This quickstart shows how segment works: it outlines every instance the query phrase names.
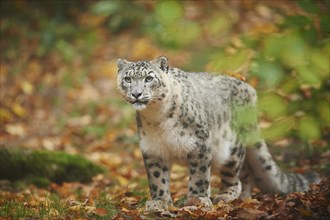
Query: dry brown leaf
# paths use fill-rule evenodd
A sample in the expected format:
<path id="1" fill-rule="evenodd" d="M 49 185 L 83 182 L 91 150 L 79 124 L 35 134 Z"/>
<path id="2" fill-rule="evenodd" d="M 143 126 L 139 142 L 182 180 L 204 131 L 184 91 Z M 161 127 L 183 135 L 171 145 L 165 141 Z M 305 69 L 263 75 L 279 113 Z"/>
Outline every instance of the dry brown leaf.
<path id="1" fill-rule="evenodd" d="M 297 209 L 303 216 L 310 217 L 312 216 L 312 212 L 302 207 L 301 207 Z"/>
<path id="2" fill-rule="evenodd" d="M 131 212 L 131 210 L 126 209 L 128 208 L 123 207 L 121 210 L 121 211 L 126 212 Z"/>
<path id="3" fill-rule="evenodd" d="M 101 217 L 104 216 L 105 216 L 109 213 L 108 212 L 105 208 L 97 208 L 93 210 L 93 213 Z"/>
<path id="4" fill-rule="evenodd" d="M 125 197 L 120 201 L 128 205 L 133 206 L 139 203 L 140 201 L 140 199 L 136 197 Z"/>
<path id="5" fill-rule="evenodd" d="M 247 208 L 243 208 L 243 209 L 239 211 L 237 217 L 239 217 L 243 219 L 257 219 L 257 218 L 262 216 L 266 214 L 266 213 L 267 212 L 263 211 L 257 209 Z"/>

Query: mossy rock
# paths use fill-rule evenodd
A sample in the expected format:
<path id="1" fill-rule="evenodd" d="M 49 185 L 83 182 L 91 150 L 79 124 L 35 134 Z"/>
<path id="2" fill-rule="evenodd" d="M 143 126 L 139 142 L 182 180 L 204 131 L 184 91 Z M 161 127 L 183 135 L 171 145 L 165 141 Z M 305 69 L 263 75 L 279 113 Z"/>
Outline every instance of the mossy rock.
<path id="1" fill-rule="evenodd" d="M 0 179 L 5 179 L 13 181 L 23 180 L 34 183 L 37 185 L 46 185 L 50 182 L 60 183 L 65 182 L 71 182 L 75 181 L 80 182 L 88 182 L 97 174 L 104 172 L 104 170 L 86 159 L 79 155 L 72 155 L 59 151 L 53 151 L 17 149 L 0 148 Z"/>

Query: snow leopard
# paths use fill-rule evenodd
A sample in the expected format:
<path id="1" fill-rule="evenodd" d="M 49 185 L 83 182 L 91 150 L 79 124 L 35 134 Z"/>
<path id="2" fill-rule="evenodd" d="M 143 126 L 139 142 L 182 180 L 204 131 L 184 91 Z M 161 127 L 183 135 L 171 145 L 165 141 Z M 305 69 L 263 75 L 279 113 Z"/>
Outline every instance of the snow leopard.
<path id="1" fill-rule="evenodd" d="M 170 68 L 166 56 L 161 56 L 154 60 L 133 62 L 118 58 L 117 65 L 118 69 L 117 86 L 124 99 L 131 104 L 136 111 L 136 119 L 140 146 L 148 179 L 151 198 L 146 204 L 146 211 L 166 210 L 173 202 L 170 192 L 170 170 L 173 163 L 187 164 L 189 168 L 189 179 L 186 205 L 193 199 L 208 207 L 220 201 L 229 202 L 238 198 L 246 198 L 251 196 L 251 189 L 255 184 L 262 192 L 286 194 L 290 192 L 307 190 L 310 183 L 318 182 L 320 177 L 315 173 L 297 174 L 282 171 L 273 159 L 264 140 L 260 135 L 258 123 L 257 102 L 256 90 L 246 82 L 238 78 L 222 74 L 218 75 L 207 73 L 194 73 L 186 72 L 178 68 Z M 213 174 L 219 175 L 221 179 L 221 187 L 218 194 L 211 198 L 210 191 L 210 181 L 211 169 Z"/>

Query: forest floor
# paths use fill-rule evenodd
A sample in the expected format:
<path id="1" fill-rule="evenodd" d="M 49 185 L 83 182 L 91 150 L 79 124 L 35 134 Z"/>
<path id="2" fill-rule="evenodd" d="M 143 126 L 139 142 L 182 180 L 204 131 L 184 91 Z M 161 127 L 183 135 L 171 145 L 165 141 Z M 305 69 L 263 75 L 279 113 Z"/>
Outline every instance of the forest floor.
<path id="1" fill-rule="evenodd" d="M 328 219 L 330 211 L 330 177 L 325 177 L 320 184 L 313 184 L 307 192 L 298 192 L 285 195 L 262 194 L 255 187 L 252 198 L 243 200 L 238 199 L 228 203 L 220 202 L 209 208 L 203 207 L 198 201 L 190 206 L 183 206 L 188 183 L 187 168 L 174 165 L 171 177 L 171 193 L 173 197 L 175 206 L 165 212 L 149 213 L 144 211 L 144 206 L 149 194 L 146 177 L 141 156 L 137 147 L 129 147 L 121 152 L 113 153 L 97 150 L 84 155 L 88 158 L 94 158 L 95 162 L 107 168 L 108 173 L 96 175 L 90 183 L 66 182 L 60 184 L 52 183 L 47 187 L 37 187 L 32 184 L 17 183 L 13 184 L 4 180 L 0 180 L 0 219 L 124 219 L 230 219 Z M 212 175 L 211 183 L 213 196 L 217 191 L 220 185 L 220 179 Z M 300 171 L 301 167 L 291 167 L 295 171 Z M 306 159 L 301 163 L 306 164 Z"/>

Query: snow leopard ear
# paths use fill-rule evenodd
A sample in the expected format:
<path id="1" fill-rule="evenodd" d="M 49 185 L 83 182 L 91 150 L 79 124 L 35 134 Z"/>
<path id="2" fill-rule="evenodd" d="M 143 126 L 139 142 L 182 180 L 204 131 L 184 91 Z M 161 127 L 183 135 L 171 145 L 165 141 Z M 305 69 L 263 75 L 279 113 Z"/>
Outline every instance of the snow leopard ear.
<path id="1" fill-rule="evenodd" d="M 161 56 L 159 57 L 154 61 L 152 62 L 156 64 L 156 66 L 157 66 L 166 73 L 168 73 L 169 68 L 168 64 L 168 60 L 165 56 Z"/>
<path id="2" fill-rule="evenodd" d="M 129 62 L 127 60 L 123 59 L 118 59 L 117 62 L 118 71 L 122 70 L 123 68 L 129 64 Z"/>

